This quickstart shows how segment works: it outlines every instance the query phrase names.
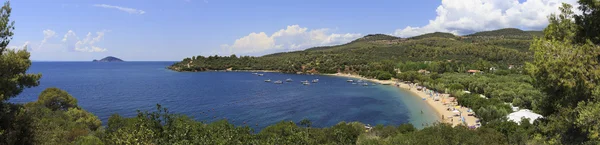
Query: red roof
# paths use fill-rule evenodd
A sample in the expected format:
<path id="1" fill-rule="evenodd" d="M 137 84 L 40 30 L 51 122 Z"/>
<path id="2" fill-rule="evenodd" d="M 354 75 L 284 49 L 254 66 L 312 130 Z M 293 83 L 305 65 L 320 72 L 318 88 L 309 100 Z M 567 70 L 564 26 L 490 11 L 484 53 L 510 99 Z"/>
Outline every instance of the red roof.
<path id="1" fill-rule="evenodd" d="M 476 73 L 481 71 L 478 70 L 469 70 L 466 72 L 471 73 Z"/>

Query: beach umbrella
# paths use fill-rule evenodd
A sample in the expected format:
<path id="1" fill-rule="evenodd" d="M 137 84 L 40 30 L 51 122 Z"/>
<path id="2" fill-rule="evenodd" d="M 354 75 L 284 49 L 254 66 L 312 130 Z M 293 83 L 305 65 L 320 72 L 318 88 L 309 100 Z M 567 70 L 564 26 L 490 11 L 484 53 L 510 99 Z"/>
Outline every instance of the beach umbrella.
<path id="1" fill-rule="evenodd" d="M 519 124 L 523 118 L 525 118 L 529 119 L 529 122 L 532 123 L 533 123 L 536 119 L 543 118 L 543 116 L 539 114 L 535 113 L 530 110 L 526 109 L 524 109 L 516 112 L 510 113 L 512 114 L 507 115 L 508 120 L 511 121 L 515 122 Z"/>

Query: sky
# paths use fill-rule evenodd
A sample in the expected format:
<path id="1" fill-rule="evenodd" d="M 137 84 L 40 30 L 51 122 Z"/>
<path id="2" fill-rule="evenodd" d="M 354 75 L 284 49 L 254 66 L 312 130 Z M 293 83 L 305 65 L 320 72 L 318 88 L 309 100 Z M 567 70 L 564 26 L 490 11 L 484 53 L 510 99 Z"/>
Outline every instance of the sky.
<path id="1" fill-rule="evenodd" d="M 575 0 L 386 0 L 306 0 L 298 1 L 276 0 L 51 0 L 11 0 L 12 13 L 10 19 L 15 21 L 15 35 L 8 47 L 18 49 L 27 49 L 31 54 L 31 59 L 37 61 L 89 61 L 109 56 L 119 57 L 127 61 L 176 61 L 188 57 L 200 55 L 244 55 L 259 56 L 276 52 L 296 51 L 318 46 L 326 46 L 343 44 L 368 34 L 386 34 L 401 37 L 409 37 L 432 32 L 449 32 L 458 35 L 464 35 L 479 31 L 492 30 L 503 28 L 519 28 L 525 30 L 542 30 L 547 24 L 547 16 L 557 12 L 561 2 L 576 4 Z"/>

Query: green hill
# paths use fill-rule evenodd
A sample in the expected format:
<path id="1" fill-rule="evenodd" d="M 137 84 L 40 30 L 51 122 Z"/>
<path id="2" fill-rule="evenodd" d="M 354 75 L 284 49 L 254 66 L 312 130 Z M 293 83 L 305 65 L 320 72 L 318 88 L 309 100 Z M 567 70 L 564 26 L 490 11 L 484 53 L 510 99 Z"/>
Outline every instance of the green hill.
<path id="1" fill-rule="evenodd" d="M 462 69 L 483 69 L 483 66 L 472 66 L 476 62 L 485 62 L 489 66 L 505 67 L 511 64 L 518 65 L 532 59 L 532 54 L 528 49 L 531 39 L 510 39 L 487 37 L 464 39 L 449 33 L 431 33 L 407 39 L 403 39 L 392 36 L 380 34 L 368 35 L 346 44 L 334 46 L 315 47 L 301 51 L 277 53 L 260 57 L 212 56 L 195 56 L 174 64 L 168 68 L 178 71 L 199 71 L 232 69 L 233 70 L 276 70 L 291 73 L 334 73 L 339 71 L 354 72 L 358 73 L 365 72 L 375 69 L 380 70 L 383 66 L 387 70 L 393 69 L 395 62 L 404 62 L 408 61 L 417 62 L 430 61 L 451 62 L 452 68 L 449 67 L 448 71 L 462 71 Z M 469 36 L 492 36 L 502 34 L 516 34 L 525 31 L 518 31 L 511 29 L 500 30 L 477 33 Z M 378 64 L 386 64 L 381 66 Z"/>
<path id="2" fill-rule="evenodd" d="M 353 41 L 353 42 L 364 41 L 370 41 L 387 40 L 395 40 L 400 39 L 402 38 L 397 37 L 384 34 L 370 34 L 368 35 L 367 35 L 363 37 Z"/>
<path id="3" fill-rule="evenodd" d="M 543 32 L 539 31 L 524 31 L 519 29 L 513 28 L 504 28 L 506 29 L 502 29 L 490 31 L 486 31 L 478 32 L 473 34 L 467 35 L 464 37 L 476 38 L 480 38 L 501 39 L 523 39 L 527 40 L 531 39 L 535 36 L 539 37 L 539 36 L 543 35 Z"/>
<path id="4" fill-rule="evenodd" d="M 409 38 L 412 39 L 420 39 L 436 37 L 443 38 L 454 38 L 458 37 L 451 33 L 438 32 L 434 32 L 436 33 L 430 33 L 417 36 Z"/>
<path id="5" fill-rule="evenodd" d="M 527 32 L 531 34 L 531 35 L 536 37 L 540 37 L 544 36 L 544 35 L 543 31 L 525 31 Z"/>

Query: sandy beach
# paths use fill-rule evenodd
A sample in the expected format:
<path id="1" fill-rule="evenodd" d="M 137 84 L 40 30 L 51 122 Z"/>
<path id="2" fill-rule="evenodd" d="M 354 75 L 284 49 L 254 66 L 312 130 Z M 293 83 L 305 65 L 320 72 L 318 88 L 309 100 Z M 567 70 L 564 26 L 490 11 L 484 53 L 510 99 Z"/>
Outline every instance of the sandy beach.
<path id="1" fill-rule="evenodd" d="M 413 86 L 401 82 L 399 83 L 395 80 L 385 80 L 369 79 L 356 75 L 344 74 L 339 73 L 335 74 L 327 74 L 333 76 L 338 76 L 356 79 L 360 79 L 382 84 L 389 84 L 398 88 L 407 90 L 424 100 L 431 107 L 436 111 L 439 121 L 445 123 L 449 123 L 455 126 L 462 124 L 466 126 L 477 126 L 476 120 L 479 119 L 473 116 L 468 116 L 471 112 L 467 111 L 471 109 L 461 106 L 452 106 L 448 100 L 450 94 L 445 94 L 439 93 L 439 101 L 435 101 L 434 98 L 438 93 L 426 89 L 419 91 Z M 460 113 L 455 113 L 454 109 L 460 111 Z M 434 95 L 430 97 L 430 91 Z M 464 117 L 464 122 L 460 119 Z"/>

